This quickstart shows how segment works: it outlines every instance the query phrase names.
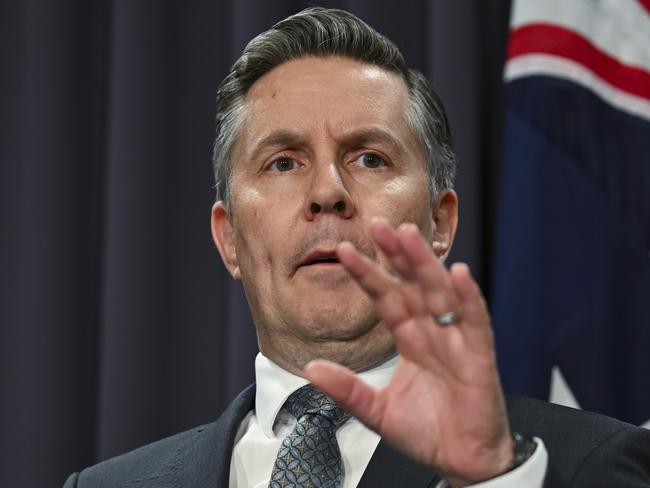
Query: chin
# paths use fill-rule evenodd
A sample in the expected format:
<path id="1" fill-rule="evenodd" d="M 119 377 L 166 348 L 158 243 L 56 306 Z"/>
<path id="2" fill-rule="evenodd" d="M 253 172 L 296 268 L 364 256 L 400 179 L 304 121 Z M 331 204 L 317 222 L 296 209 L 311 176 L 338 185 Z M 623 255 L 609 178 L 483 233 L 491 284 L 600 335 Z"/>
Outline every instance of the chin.
<path id="1" fill-rule="evenodd" d="M 360 308 L 358 302 L 355 307 L 347 307 L 342 303 L 325 306 L 321 305 L 310 309 L 298 323 L 303 324 L 305 337 L 318 341 L 349 341 L 366 335 L 379 323 L 379 319 L 374 309 Z"/>
<path id="2" fill-rule="evenodd" d="M 363 322 L 348 323 L 345 327 L 333 327 L 331 323 L 327 324 L 320 324 L 314 323 L 312 329 L 304 331 L 304 340 L 311 345 L 309 350 L 311 355 L 310 359 L 320 358 L 338 363 L 354 371 L 362 371 L 372 367 L 385 359 L 395 352 L 395 345 L 390 333 L 383 323 L 376 318 Z"/>

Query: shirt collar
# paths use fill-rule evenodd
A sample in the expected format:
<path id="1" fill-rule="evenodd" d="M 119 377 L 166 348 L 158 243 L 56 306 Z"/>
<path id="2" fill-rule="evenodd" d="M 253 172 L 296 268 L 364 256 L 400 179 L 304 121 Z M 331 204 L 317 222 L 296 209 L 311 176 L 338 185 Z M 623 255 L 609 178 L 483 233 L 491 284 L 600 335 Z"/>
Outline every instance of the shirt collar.
<path id="1" fill-rule="evenodd" d="M 277 415 L 291 393 L 308 383 L 306 379 L 288 372 L 259 352 L 255 360 L 256 389 L 255 412 L 259 424 L 266 436 L 272 437 L 275 420 Z M 382 388 L 388 385 L 394 373 L 398 360 L 397 354 L 372 368 L 359 373 L 359 377 L 366 383 L 374 388 Z"/>

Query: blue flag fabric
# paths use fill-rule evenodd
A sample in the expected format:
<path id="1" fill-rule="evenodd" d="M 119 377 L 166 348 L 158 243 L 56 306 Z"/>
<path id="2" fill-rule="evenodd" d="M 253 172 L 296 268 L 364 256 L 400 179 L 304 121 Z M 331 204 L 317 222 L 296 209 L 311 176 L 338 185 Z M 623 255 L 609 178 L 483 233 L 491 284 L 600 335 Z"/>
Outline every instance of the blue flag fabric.
<path id="1" fill-rule="evenodd" d="M 552 368 L 558 368 L 580 406 L 640 425 L 650 420 L 650 13 L 645 2 L 515 0 L 506 75 L 507 105 L 504 164 L 497 234 L 492 304 L 500 371 L 505 391 L 549 400 Z"/>

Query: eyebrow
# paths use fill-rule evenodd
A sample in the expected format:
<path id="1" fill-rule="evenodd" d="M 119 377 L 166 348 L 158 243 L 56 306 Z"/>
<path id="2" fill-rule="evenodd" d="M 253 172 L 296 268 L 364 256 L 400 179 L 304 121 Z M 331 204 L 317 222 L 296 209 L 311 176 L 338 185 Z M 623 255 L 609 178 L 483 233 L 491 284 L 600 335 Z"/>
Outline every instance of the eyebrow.
<path id="1" fill-rule="evenodd" d="M 381 143 L 389 146 L 395 151 L 398 156 L 405 156 L 407 152 L 407 149 L 402 141 L 387 130 L 377 127 L 372 127 L 370 128 L 350 131 L 350 133 L 341 137 L 345 144 L 355 146 L 364 145 L 370 143 Z"/>
<path id="2" fill-rule="evenodd" d="M 343 135 L 339 138 L 342 144 L 346 146 L 358 146 L 370 143 L 380 143 L 388 145 L 396 152 L 398 156 L 405 156 L 408 152 L 401 140 L 386 130 L 378 127 L 370 127 L 362 129 L 354 129 Z M 247 158 L 250 160 L 255 160 L 261 152 L 270 147 L 279 146 L 298 146 L 306 144 L 305 138 L 297 131 L 283 129 L 272 132 L 255 143 L 252 151 Z"/>
<path id="3" fill-rule="evenodd" d="M 269 147 L 280 146 L 297 146 L 305 142 L 298 132 L 290 130 L 278 130 L 272 132 L 255 143 L 252 151 L 247 158 L 252 161 L 256 160 L 260 153 Z"/>

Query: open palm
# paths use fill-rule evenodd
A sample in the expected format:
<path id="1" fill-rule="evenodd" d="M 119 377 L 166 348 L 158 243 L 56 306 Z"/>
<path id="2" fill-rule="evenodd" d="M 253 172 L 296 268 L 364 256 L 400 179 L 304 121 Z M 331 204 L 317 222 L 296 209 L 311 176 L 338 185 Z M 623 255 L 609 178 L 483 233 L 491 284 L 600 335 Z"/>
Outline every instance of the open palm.
<path id="1" fill-rule="evenodd" d="M 395 275 L 360 253 L 349 243 L 339 244 L 338 255 L 343 265 L 373 300 L 383 321 L 393 335 L 400 357 L 394 377 L 384 390 L 373 390 L 347 368 L 325 360 L 312 361 L 305 369 L 306 376 L 353 415 L 397 448 L 416 461 L 440 473 L 455 487 L 486 479 L 505 471 L 512 457 L 511 439 L 496 364 L 489 314 L 483 298 L 466 265 L 456 264 L 448 272 L 426 243 L 415 225 L 405 223 L 396 232 L 386 221 L 377 221 L 372 226 L 373 237 L 390 261 Z M 453 325 L 440 325 L 441 317 L 451 311 L 454 316 Z"/>

